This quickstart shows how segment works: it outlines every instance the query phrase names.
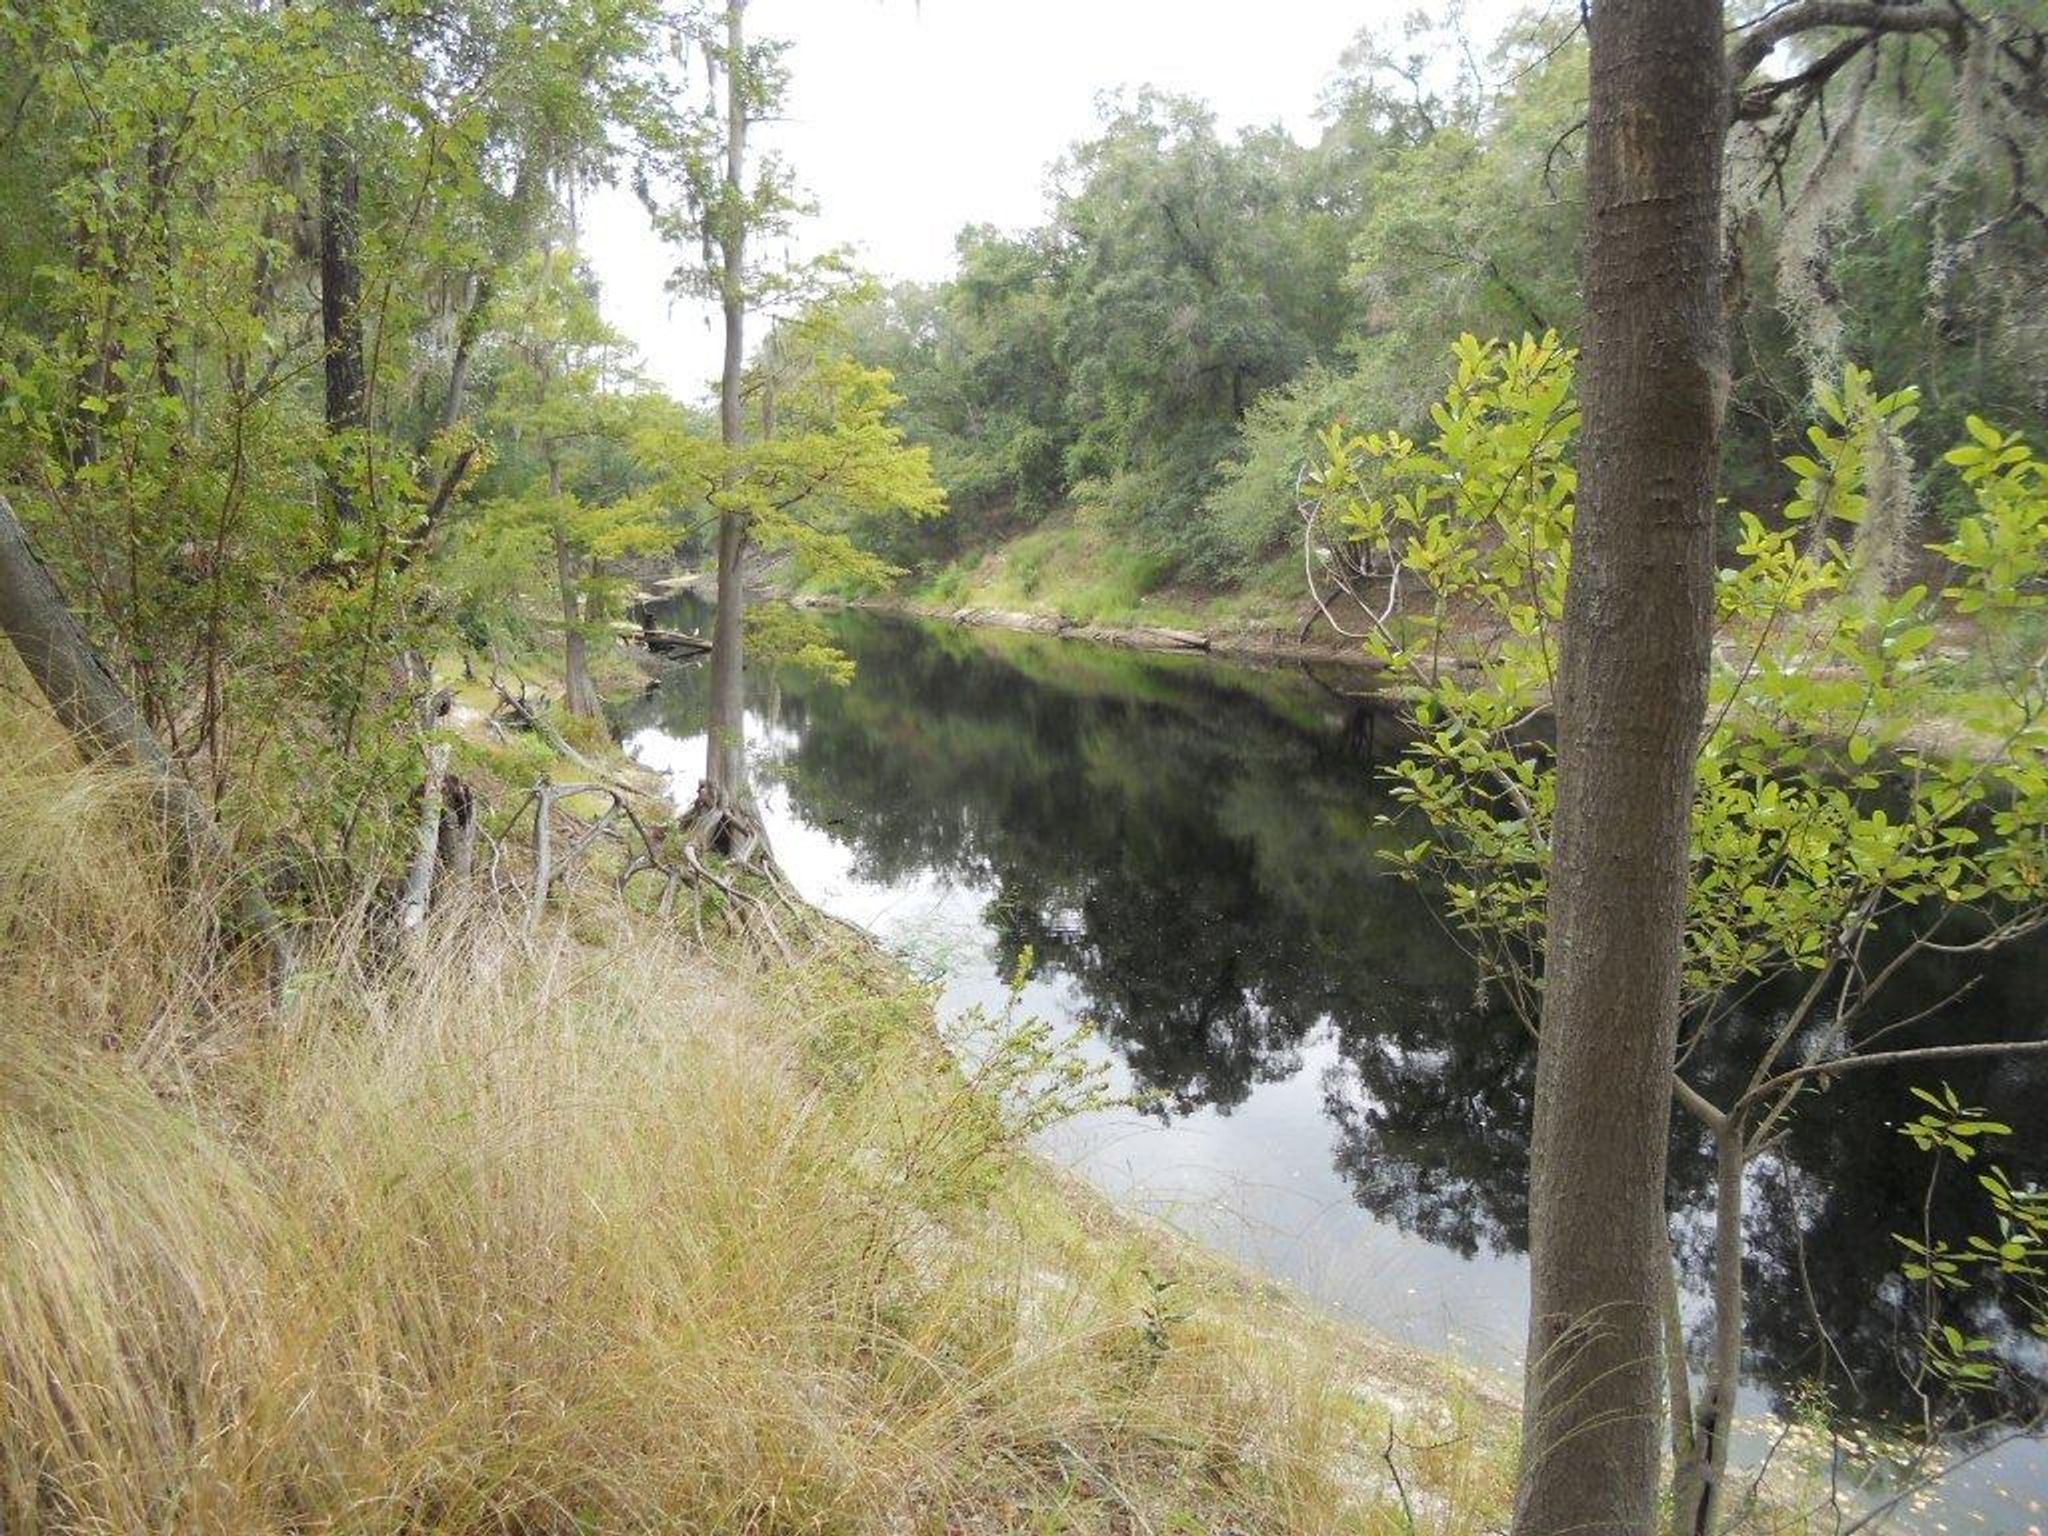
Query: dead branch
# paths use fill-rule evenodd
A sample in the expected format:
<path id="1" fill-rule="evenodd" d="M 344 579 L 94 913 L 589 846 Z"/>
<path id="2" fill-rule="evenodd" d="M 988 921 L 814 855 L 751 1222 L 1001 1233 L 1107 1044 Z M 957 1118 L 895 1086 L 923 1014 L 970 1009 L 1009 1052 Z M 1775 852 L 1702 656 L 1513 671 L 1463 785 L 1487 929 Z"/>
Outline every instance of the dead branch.
<path id="1" fill-rule="evenodd" d="M 416 848 L 408 873 L 399 915 L 399 928 L 403 934 L 414 934 L 424 928 L 431 902 L 433 879 L 440 845 L 444 791 L 450 749 L 446 742 L 434 742 L 427 747 L 421 794 Z"/>

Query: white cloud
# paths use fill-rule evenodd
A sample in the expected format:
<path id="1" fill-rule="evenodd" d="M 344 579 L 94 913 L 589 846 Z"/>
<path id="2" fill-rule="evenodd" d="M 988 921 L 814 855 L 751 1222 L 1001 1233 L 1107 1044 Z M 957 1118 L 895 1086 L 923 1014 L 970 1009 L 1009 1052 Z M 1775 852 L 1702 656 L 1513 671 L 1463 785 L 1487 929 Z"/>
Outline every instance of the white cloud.
<path id="1" fill-rule="evenodd" d="M 792 38 L 791 118 L 765 134 L 785 153 L 821 209 L 804 234 L 807 249 L 852 244 L 867 267 L 887 277 L 934 279 L 950 270 L 954 235 L 966 223 L 1028 226 L 1043 214 L 1045 170 L 1067 146 L 1091 132 L 1101 92 L 1147 83 L 1211 102 L 1227 128 L 1280 122 L 1299 135 L 1310 133 L 1318 94 L 1349 41 L 1364 27 L 1393 27 L 1412 7 L 1410 0 L 1234 0 L 755 0 L 748 14 L 757 33 Z M 606 189 L 584 208 L 584 242 L 606 290 L 606 313 L 639 345 L 655 377 L 680 394 L 697 395 L 718 366 L 719 336 L 698 300 L 669 301 L 661 286 L 669 261 L 629 194 Z"/>

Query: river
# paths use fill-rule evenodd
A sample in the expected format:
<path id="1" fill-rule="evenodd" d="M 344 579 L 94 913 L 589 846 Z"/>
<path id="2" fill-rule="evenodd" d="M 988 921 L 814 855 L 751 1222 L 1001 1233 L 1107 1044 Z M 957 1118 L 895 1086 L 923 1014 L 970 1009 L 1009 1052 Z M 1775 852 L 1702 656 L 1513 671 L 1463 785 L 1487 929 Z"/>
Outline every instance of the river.
<path id="1" fill-rule="evenodd" d="M 1049 1135 L 1045 1149 L 1133 1207 L 1159 1215 L 1381 1333 L 1511 1378 L 1526 1321 L 1525 1173 L 1533 1059 L 1525 1033 L 1413 889 L 1380 856 L 1415 834 L 1390 822 L 1378 770 L 1399 746 L 1396 721 L 1357 696 L 1351 675 L 1137 653 L 1038 636 L 847 613 L 826 619 L 859 670 L 848 687 L 773 668 L 749 678 L 751 768 L 777 857 L 805 897 L 870 931 L 939 984 L 942 1012 L 1000 1007 L 1021 956 L 1032 958 L 1025 1009 L 1074 1027 L 1138 1107 L 1088 1116 Z M 1838 1423 L 1911 1419 L 1920 1411 L 1908 1375 L 1918 1317 L 1889 1233 L 1918 1230 L 1929 1165 L 1894 1128 L 1914 1111 L 1908 1080 L 1872 1071 L 1844 1077 L 1806 1112 L 1752 1182 L 1747 1411 L 1799 1413 L 1823 1380 Z M 1899 1529 L 2040 1534 L 2048 1519 L 2048 1447 L 2013 1444 L 1964 1468 L 1900 1519 Z M 685 665 L 616 715 L 631 750 L 689 798 L 703 769 L 706 668 Z M 1998 1155 L 2016 1177 L 2048 1178 L 2048 1066 L 1958 1061 L 1942 1080 L 2020 1130 Z M 1968 998 L 1972 1027 L 2030 1036 L 2048 1029 L 2048 945 L 1999 956 Z M 1681 1124 L 1674 1133 L 1676 1224 L 1690 1284 L 1705 1281 L 1712 1175 L 1706 1147 Z M 1968 1178 L 1944 1179 L 1933 1198 L 1934 1227 L 1961 1236 L 1984 1225 Z M 1948 994 L 1961 976 L 1937 963 L 1901 979 L 1889 1007 L 1902 1018 Z M 1763 1032 L 1783 1000 L 1763 997 L 1746 1008 L 1744 1027 Z M 681 599 L 675 620 L 697 628 L 704 610 Z"/>

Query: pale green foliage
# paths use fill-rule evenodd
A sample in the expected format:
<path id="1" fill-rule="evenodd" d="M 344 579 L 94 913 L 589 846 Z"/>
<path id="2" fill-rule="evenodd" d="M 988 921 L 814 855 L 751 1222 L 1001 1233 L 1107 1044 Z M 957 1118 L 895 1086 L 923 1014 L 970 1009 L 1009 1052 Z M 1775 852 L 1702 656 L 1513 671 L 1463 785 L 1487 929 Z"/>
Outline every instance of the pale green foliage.
<path id="1" fill-rule="evenodd" d="M 1783 463 L 1798 477 L 1795 493 L 1784 514 L 1796 522 L 1832 519 L 1854 526 L 1864 523 L 1871 501 L 1869 481 L 1874 453 L 1883 431 L 1902 431 L 1918 413 L 1918 391 L 1908 388 L 1885 396 L 1873 393 L 1869 374 L 1853 366 L 1846 369 L 1840 389 L 1823 380 L 1814 387 L 1814 400 L 1826 421 L 1808 426 L 1807 437 L 1815 452 L 1790 456 Z"/>
<path id="2" fill-rule="evenodd" d="M 1971 1234 L 1960 1246 L 1928 1233 L 1918 1238 L 1894 1233 L 1894 1239 L 1908 1256 L 1901 1267 L 1905 1277 L 1925 1287 L 1934 1321 L 1926 1341 L 1928 1366 L 1948 1382 L 1967 1387 L 1989 1387 L 2001 1374 L 1993 1341 L 1938 1320 L 1939 1301 L 1968 1293 L 1975 1286 L 1997 1283 L 2026 1316 L 2027 1327 L 2037 1338 L 2048 1342 L 2048 1190 L 2015 1183 L 2003 1169 L 1993 1164 L 1976 1175 L 1988 1203 L 1989 1232 Z M 1965 1105 L 1946 1084 L 1939 1093 L 1917 1088 L 1912 1091 L 1929 1108 L 1899 1128 L 1921 1151 L 1969 1164 L 1986 1145 L 2012 1135 L 2011 1127 L 1990 1117 L 1984 1108 Z"/>
<path id="3" fill-rule="evenodd" d="M 2027 445 L 1976 423 L 1973 443 L 1950 455 L 1976 499 L 1944 553 L 1953 578 L 1942 590 L 1857 591 L 1855 560 L 1827 527 L 1859 517 L 1873 441 L 1913 408 L 1911 391 L 1881 396 L 1854 372 L 1821 399 L 1827 421 L 1809 435 L 1810 452 L 1790 460 L 1799 491 L 1777 520 L 1744 513 L 1733 565 L 1719 573 L 1709 722 L 1698 749 L 1683 1001 L 1689 1027 L 1705 1027 L 1730 989 L 1777 974 L 1819 971 L 1878 924 L 1912 927 L 1967 911 L 1999 937 L 2039 921 L 2048 904 L 2048 684 L 2037 657 L 2013 653 L 2014 618 L 2035 608 L 2048 538 L 2048 483 Z M 1531 726 L 1551 707 L 1573 512 L 1571 354 L 1552 338 L 1486 345 L 1467 337 L 1456 347 L 1457 375 L 1425 441 L 1332 428 L 1309 484 L 1325 541 L 1323 571 L 1343 577 L 1373 621 L 1368 646 L 1412 693 L 1418 740 L 1395 770 L 1395 792 L 1430 828 L 1401 858 L 1410 872 L 1439 879 L 1452 916 L 1533 1021 L 1547 884 L 1554 760 Z M 1938 646 L 1940 626 L 1968 619 L 1983 633 L 1979 646 Z M 1977 686 L 1985 649 L 2002 660 L 1994 687 Z M 1362 547 L 1400 575 L 1363 575 Z"/>
<path id="4" fill-rule="evenodd" d="M 1013 963 L 1003 1006 L 993 1013 L 976 1007 L 948 1025 L 945 1033 L 949 1051 L 996 1112 L 1008 1138 L 1020 1146 L 1042 1132 L 1078 1116 L 1111 1108 L 1120 1102 L 1111 1091 L 1107 1067 L 1084 1054 L 1081 1035 L 1061 1035 L 1047 1021 L 1024 1013 L 1024 994 L 1036 964 L 1036 952 L 1026 944 Z"/>
<path id="5" fill-rule="evenodd" d="M 468 618 L 481 592 L 512 593 L 518 559 L 492 559 L 441 536 L 488 464 L 500 496 L 521 466 L 519 445 L 485 440 L 478 427 L 510 428 L 504 409 L 482 421 L 496 325 L 518 258 L 551 235 L 557 195 L 599 168 L 645 106 L 642 77 L 663 21 L 659 0 L 457 0 L 434 6 L 212 4 L 194 0 L 55 0 L 0 8 L 0 113 L 10 123 L 0 203 L 0 483 L 114 672 L 160 737 L 230 824 L 262 842 L 297 892 L 341 894 L 386 854 L 394 810 L 418 788 L 413 674 L 400 658 L 437 649 L 451 589 Z M 346 204 L 354 260 L 334 264 L 357 296 L 344 329 L 362 334 L 361 379 L 345 430 L 322 411 L 326 366 L 320 245 L 330 155 L 357 190 Z"/>
<path id="6" fill-rule="evenodd" d="M 759 403 L 762 423 L 737 446 L 673 424 L 655 424 L 636 435 L 632 451 L 653 480 L 641 499 L 674 509 L 695 524 L 732 511 L 744 516 L 751 542 L 770 554 L 784 556 L 801 582 L 845 592 L 881 587 L 900 573 L 873 550 L 880 534 L 892 524 L 935 517 L 945 510 L 945 500 L 932 476 L 928 448 L 908 444 L 892 413 L 900 402 L 887 371 L 863 365 L 846 352 L 837 310 L 820 306 L 777 333 L 748 377 L 748 394 Z M 794 613 L 749 622 L 779 657 L 810 661 L 831 670 L 821 630 Z"/>
<path id="7" fill-rule="evenodd" d="M 317 330 L 290 282 L 300 268 L 291 228 L 304 192 L 292 156 L 325 126 L 412 88 L 401 61 L 364 46 L 333 7 L 222 11 L 205 24 L 165 17 L 165 36 L 125 39 L 120 17 L 92 4 L 51 4 L 0 14 L 0 53 L 21 65 L 36 111 L 68 129 L 42 173 L 70 248 L 33 275 L 33 304 L 0 339 L 0 476 L 43 555 L 146 717 L 210 796 L 259 825 L 285 823 L 299 850 L 324 860 L 364 833 L 374 842 L 379 819 L 329 809 L 378 804 L 411 769 L 381 729 L 390 646 L 409 640 L 390 575 L 421 524 L 423 463 L 368 433 L 331 441 L 321 427 Z M 366 241 L 369 276 L 386 303 L 367 320 L 380 345 L 373 389 L 403 362 L 405 306 L 389 301 L 412 252 L 397 235 Z M 447 141 L 390 121 L 377 144 L 395 175 L 431 175 Z M 339 530 L 320 507 L 323 467 L 359 491 L 360 521 Z"/>
<path id="8" fill-rule="evenodd" d="M 807 361 L 779 397 L 777 430 L 772 437 L 757 437 L 732 450 L 705 434 L 664 430 L 642 433 L 635 445 L 645 461 L 665 476 L 657 494 L 674 497 L 679 505 L 743 511 L 755 540 L 767 548 L 790 552 L 805 574 L 879 583 L 892 573 L 882 561 L 858 548 L 853 537 L 862 519 L 888 515 L 916 518 L 938 515 L 945 505 L 930 477 L 928 451 L 907 445 L 886 414 L 895 401 L 886 372 L 863 367 L 841 353 L 826 352 Z"/>
<path id="9" fill-rule="evenodd" d="M 773 664 L 792 667 L 840 686 L 850 685 L 855 675 L 855 665 L 851 657 L 830 642 L 828 631 L 813 616 L 785 603 L 751 605 L 744 617 L 746 651 Z"/>
<path id="10" fill-rule="evenodd" d="M 670 289 L 754 312 L 778 306 L 800 307 L 819 298 L 846 269 L 843 252 L 808 260 L 788 260 L 788 236 L 813 207 L 786 161 L 774 153 L 749 153 L 741 179 L 728 178 L 731 114 L 736 110 L 748 128 L 789 115 L 788 39 L 748 36 L 735 56 L 727 27 L 730 4 L 691 0 L 676 11 L 676 59 L 658 107 L 642 120 L 634 184 L 660 236 L 683 254 L 669 276 Z M 730 241 L 745 245 L 745 258 L 737 270 L 727 270 L 723 256 Z"/>
<path id="11" fill-rule="evenodd" d="M 502 608 L 544 593 L 562 602 L 554 555 L 558 541 L 572 560 L 578 615 L 563 612 L 564 623 L 585 622 L 605 610 L 613 584 L 612 567 L 626 557 L 664 553 L 678 541 L 678 531 L 658 505 L 609 481 L 602 472 L 607 451 L 616 453 L 634 432 L 673 417 L 661 397 L 634 393 L 619 361 L 624 344 L 602 321 L 591 289 L 566 251 L 533 255 L 513 272 L 498 305 L 505 334 L 488 423 L 507 460 L 496 477 L 503 488 L 482 500 L 465 526 L 453 572 L 469 579 L 468 595 Z"/>
<path id="12" fill-rule="evenodd" d="M 1815 1084 L 1883 1054 L 1875 1042 L 1924 1016 L 1875 1022 L 1870 1006 L 1904 962 L 1936 941 L 1952 952 L 1990 949 L 2048 922 L 2048 658 L 2022 651 L 2021 619 L 2041 600 L 2048 489 L 2027 446 L 1973 421 L 1972 442 L 1951 455 L 1976 504 L 1959 522 L 1944 588 L 1891 592 L 1835 533 L 1870 516 L 1870 476 L 1915 405 L 1914 392 L 1879 393 L 1856 370 L 1818 396 L 1823 418 L 1788 465 L 1798 484 L 1779 516 L 1741 512 L 1734 558 L 1715 583 L 1708 712 L 1696 748 L 1674 1099 L 1712 1132 L 1722 1156 L 1756 1157 Z M 1424 441 L 1333 428 L 1307 481 L 1312 580 L 1366 618 L 1369 647 L 1408 692 L 1416 736 L 1392 774 L 1394 792 L 1425 828 L 1396 858 L 1408 875 L 1433 886 L 1484 967 L 1532 1029 L 1540 1026 L 1556 761 L 1548 727 L 1557 692 L 1575 504 L 1571 354 L 1550 337 L 1511 344 L 1459 341 L 1455 377 Z M 1781 979 L 1798 998 L 1755 1043 L 1722 1026 L 1750 994 Z M 1989 1347 L 1953 1329 L 1933 1335 L 1928 1359 L 1960 1383 L 1990 1376 Z M 1686 1075 L 1685 1061 L 1704 1042 L 1738 1086 L 1716 1103 Z M 1996 1126 L 1953 1106 L 1939 1144 L 1963 1149 Z M 1722 1236 L 1741 1244 L 1741 1211 L 1721 1208 Z M 1953 1258 L 1924 1250 L 1914 1260 L 1931 1275 Z M 1975 635 L 1970 646 L 1940 644 L 1943 626 Z M 1953 1049 L 1994 1051 L 2010 1043 L 1949 1041 Z M 2004 1211 L 2038 1209 L 2007 1190 Z"/>
<path id="13" fill-rule="evenodd" d="M 2048 565 L 2048 525 L 2040 510 L 2048 495 L 2048 468 L 2018 434 L 2006 434 L 1978 418 L 1969 417 L 1966 425 L 1973 441 L 1951 450 L 1946 456 L 1975 496 L 1978 514 L 1959 523 L 1955 537 L 1934 547 L 1972 580 L 1952 593 L 1959 612 L 1992 620 L 2014 621 L 2048 610 L 2048 599 L 2037 578 Z"/>

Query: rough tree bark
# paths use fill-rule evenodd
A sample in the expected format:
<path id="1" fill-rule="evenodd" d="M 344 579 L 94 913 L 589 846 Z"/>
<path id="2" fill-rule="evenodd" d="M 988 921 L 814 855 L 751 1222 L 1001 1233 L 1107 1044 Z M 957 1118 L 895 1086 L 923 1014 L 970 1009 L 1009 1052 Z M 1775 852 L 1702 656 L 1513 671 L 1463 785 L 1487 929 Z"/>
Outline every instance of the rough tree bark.
<path id="1" fill-rule="evenodd" d="M 227 847 L 208 807 L 152 733 L 67 606 L 49 572 L 35 554 L 5 497 L 0 495 L 0 628 L 11 640 L 35 686 L 87 758 L 122 761 L 146 773 L 158 808 L 172 832 L 180 867 L 189 880 L 225 874 L 229 861 Z M 235 913 L 243 936 L 263 945 L 280 979 L 288 958 L 281 925 L 265 897 L 252 883 L 240 882 Z"/>
<path id="2" fill-rule="evenodd" d="M 1665 1186 L 1694 754 L 1703 719 L 1710 622 L 1713 487 L 1726 378 L 1720 304 L 1720 174 L 1727 107 L 1720 0 L 1596 0 L 1592 8 L 1582 445 L 1574 556 L 1566 604 L 1558 705 L 1558 786 L 1531 1167 L 1531 1316 L 1515 1536 L 1651 1532 L 1660 1480 L 1661 1316 L 1667 1249 Z"/>
<path id="3" fill-rule="evenodd" d="M 743 512 L 731 506 L 721 512 L 717 537 L 717 565 L 706 778 L 714 803 L 735 804 L 745 800 L 744 675 L 743 646 L 744 603 L 744 560 L 747 544 L 747 519 Z M 720 403 L 721 439 L 729 450 L 737 450 L 743 439 L 741 384 L 744 359 L 745 287 L 745 220 L 742 210 L 747 120 L 743 74 L 745 0 L 728 0 L 726 57 L 727 123 L 726 163 L 719 235 L 724 342 Z"/>
<path id="4" fill-rule="evenodd" d="M 457 322 L 455 344 L 450 367 L 450 375 L 439 418 L 439 430 L 444 433 L 451 432 L 461 420 L 467 408 L 469 381 L 475 351 L 484 331 L 494 287 L 492 274 L 486 273 L 471 277 L 467 302 Z"/>
<path id="5" fill-rule="evenodd" d="M 339 133 L 330 132 L 322 136 L 319 158 L 321 318 L 324 350 L 325 424 L 330 438 L 344 439 L 365 425 L 366 381 L 361 293 L 359 172 L 352 148 Z M 354 489 L 346 474 L 328 476 L 334 516 L 345 523 L 356 516 Z"/>

